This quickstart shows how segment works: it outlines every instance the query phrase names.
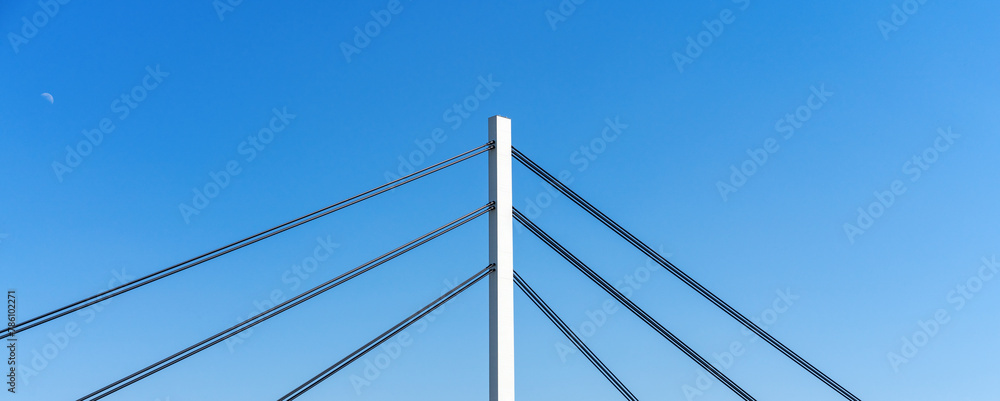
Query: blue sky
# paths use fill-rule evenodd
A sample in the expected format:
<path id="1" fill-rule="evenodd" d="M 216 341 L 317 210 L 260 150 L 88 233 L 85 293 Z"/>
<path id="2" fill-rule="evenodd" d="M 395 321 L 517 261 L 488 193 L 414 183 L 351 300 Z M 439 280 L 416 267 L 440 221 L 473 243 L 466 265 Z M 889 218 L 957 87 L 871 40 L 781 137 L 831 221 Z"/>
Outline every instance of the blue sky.
<path id="1" fill-rule="evenodd" d="M 971 400 L 994 398 L 1000 289 L 991 267 L 1000 249 L 997 172 L 1000 40 L 993 18 L 1000 6 L 990 3 L 876 1 L 862 4 L 714 0 L 686 4 L 549 1 L 481 2 L 441 5 L 418 2 L 297 3 L 204 1 L 185 4 L 121 2 L 28 2 L 0 5 L 0 29 L 7 40 L 0 52 L 0 286 L 16 290 L 23 320 L 172 264 L 374 187 L 412 167 L 422 167 L 485 143 L 487 117 L 499 114 L 513 119 L 513 144 L 553 173 L 568 171 L 570 186 L 862 399 Z M 20 376 L 17 398 L 35 400 L 78 398 L 245 318 L 275 290 L 290 297 L 486 203 L 486 158 L 479 158 L 123 296 L 96 310 L 72 315 L 20 335 Z M 138 400 L 276 399 L 486 265 L 486 220 L 482 218 L 254 329 L 247 338 L 213 347 L 107 399 Z M 839 399 L 834 392 L 769 347 L 741 333 L 741 327 L 516 164 L 515 205 L 614 284 L 621 281 L 636 302 L 760 400 Z M 609 297 L 526 232 L 516 235 L 516 268 L 640 399 L 738 400 L 717 381 L 700 381 L 698 367 L 624 309 L 600 313 Z M 480 283 L 409 332 L 408 340 L 381 348 L 312 390 L 303 399 L 487 399 L 487 287 Z M 620 396 L 579 353 L 561 354 L 557 343 L 570 344 L 521 293 L 516 294 L 517 398 L 610 400 Z M 322 243 L 333 251 L 310 273 L 293 276 Z M 214 181 L 225 184 L 214 196 L 196 199 Z M 734 346 L 746 352 L 731 358 L 725 352 Z M 356 37 L 367 26 L 378 35 Z"/>

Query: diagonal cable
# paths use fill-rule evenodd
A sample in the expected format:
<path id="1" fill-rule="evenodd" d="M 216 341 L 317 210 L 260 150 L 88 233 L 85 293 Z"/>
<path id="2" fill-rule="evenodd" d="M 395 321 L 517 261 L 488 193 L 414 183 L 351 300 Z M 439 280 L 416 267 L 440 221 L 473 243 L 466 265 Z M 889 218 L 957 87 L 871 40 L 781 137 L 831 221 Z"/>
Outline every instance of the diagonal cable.
<path id="1" fill-rule="evenodd" d="M 860 399 L 757 325 L 677 267 L 602 212 L 592 205 L 529 158 L 514 147 L 512 153 L 514 158 L 545 181 L 554 187 L 602 223 L 663 267 L 679 279 L 771 345 L 820 380 L 847 399 L 853 401 L 860 401 Z"/>
<path id="2" fill-rule="evenodd" d="M 362 274 L 481 216 L 495 208 L 492 202 L 471 212 L 370 261 L 344 273 L 326 282 L 275 306 L 187 348 L 142 369 L 81 398 L 77 401 L 91 401 L 98 400 L 122 389 L 233 336 L 292 308 L 318 295 L 342 284 Z"/>
<path id="3" fill-rule="evenodd" d="M 618 290 L 546 233 L 515 208 L 513 212 L 514 218 L 552 249 L 622 304 L 687 356 L 746 401 L 755 401 L 753 397 L 711 364 L 641 308 L 625 296 Z"/>
<path id="4" fill-rule="evenodd" d="M 435 310 L 485 277 L 495 269 L 495 265 L 491 264 L 415 313 L 405 319 L 331 366 L 279 399 L 279 401 L 289 401 L 297 398 L 377 347 Z"/>
<path id="5" fill-rule="evenodd" d="M 144 276 L 140 278 L 46 313 L 24 321 L 18 325 L 0 330 L 0 339 L 7 338 L 15 332 L 21 332 L 119 295 L 200 264 L 322 217 L 441 170 L 485 152 L 494 147 L 493 141 L 428 167 L 346 199 L 342 201 L 229 244 L 185 261 Z"/>
<path id="6" fill-rule="evenodd" d="M 514 281 L 518 286 L 528 297 L 546 316 L 587 358 L 601 373 L 627 400 L 634 401 L 639 401 L 634 395 L 617 377 L 564 322 L 530 286 L 515 270 L 514 273 Z"/>

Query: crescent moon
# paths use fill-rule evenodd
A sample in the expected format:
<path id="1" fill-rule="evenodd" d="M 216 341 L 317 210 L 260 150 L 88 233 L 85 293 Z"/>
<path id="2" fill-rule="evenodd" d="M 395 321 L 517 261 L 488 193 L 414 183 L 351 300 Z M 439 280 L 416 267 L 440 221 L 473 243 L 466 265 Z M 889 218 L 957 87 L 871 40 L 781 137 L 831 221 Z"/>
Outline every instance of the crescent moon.
<path id="1" fill-rule="evenodd" d="M 48 93 L 42 93 L 41 96 L 45 99 L 50 102 L 50 104 L 54 103 L 54 99 L 52 95 Z"/>

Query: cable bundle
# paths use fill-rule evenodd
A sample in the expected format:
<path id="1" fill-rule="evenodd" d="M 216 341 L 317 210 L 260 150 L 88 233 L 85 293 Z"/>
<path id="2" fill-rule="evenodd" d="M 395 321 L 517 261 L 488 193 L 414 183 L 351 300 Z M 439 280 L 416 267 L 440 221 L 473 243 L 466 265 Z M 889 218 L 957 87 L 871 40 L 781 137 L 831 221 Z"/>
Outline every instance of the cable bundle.
<path id="1" fill-rule="evenodd" d="M 811 364 L 718 297 L 713 293 L 689 276 L 621 226 L 558 180 L 514 147 L 512 153 L 514 158 L 545 181 L 557 189 L 571 200 L 639 250 L 655 261 L 679 279 L 771 345 L 792 360 L 846 398 L 853 401 L 861 400 Z"/>

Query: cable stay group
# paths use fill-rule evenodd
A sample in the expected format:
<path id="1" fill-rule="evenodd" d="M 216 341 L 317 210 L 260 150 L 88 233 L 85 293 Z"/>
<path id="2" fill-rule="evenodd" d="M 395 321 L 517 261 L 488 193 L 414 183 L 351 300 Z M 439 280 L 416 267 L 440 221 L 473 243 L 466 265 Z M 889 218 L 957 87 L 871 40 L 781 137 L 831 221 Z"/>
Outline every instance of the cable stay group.
<path id="1" fill-rule="evenodd" d="M 1 340 L 157 281 L 254 244 L 455 165 L 497 148 L 497 141 L 491 141 L 433 165 L 297 218 L 102 292 L 0 330 Z M 94 401 L 102 399 L 318 296 L 480 217 L 497 210 L 497 202 L 492 201 L 308 290 L 79 398 L 78 401 Z M 674 265 L 515 148 L 508 146 L 509 155 L 643 253 L 706 299 L 849 401 L 861 400 L 790 349 Z M 531 233 L 703 369 L 745 401 L 752 401 L 756 399 L 709 362 L 518 210 L 511 206 L 511 216 Z M 491 263 L 458 285 L 282 396 L 279 401 L 296 399 L 485 278 L 496 279 L 497 264 Z M 513 282 L 546 317 L 588 360 L 626 400 L 639 400 L 629 389 L 531 287 L 517 271 L 513 271 Z"/>
<path id="2" fill-rule="evenodd" d="M 678 268 L 662 256 L 554 177 L 517 149 L 512 147 L 513 157 L 543 180 L 555 188 L 560 192 L 658 264 L 747 328 L 848 400 L 855 401 L 860 401 L 860 399 L 801 357 L 699 283 Z M 735 388 L 730 387 L 735 393 L 740 394 Z"/>

